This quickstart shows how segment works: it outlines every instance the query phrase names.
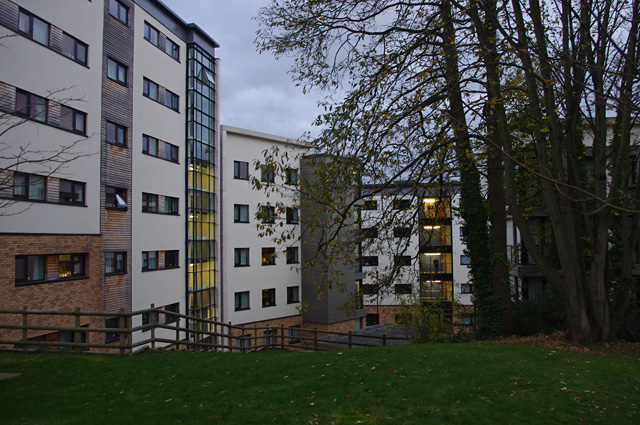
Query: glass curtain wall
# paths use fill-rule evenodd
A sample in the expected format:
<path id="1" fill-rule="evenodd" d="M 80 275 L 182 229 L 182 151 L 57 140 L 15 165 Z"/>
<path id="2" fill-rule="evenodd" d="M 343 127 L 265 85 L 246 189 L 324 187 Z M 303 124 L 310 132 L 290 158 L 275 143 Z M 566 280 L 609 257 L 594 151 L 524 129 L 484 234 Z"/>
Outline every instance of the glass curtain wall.
<path id="1" fill-rule="evenodd" d="M 214 230 L 215 190 L 214 180 L 215 150 L 214 144 L 215 138 L 215 59 L 196 44 L 189 44 L 188 48 L 187 99 L 187 125 L 188 159 L 187 179 L 188 209 L 187 236 L 188 309 L 189 315 L 204 319 L 214 320 L 216 316 L 215 305 L 215 255 L 214 246 L 215 234 Z M 216 331 L 211 324 L 191 323 L 190 328 L 210 332 Z M 192 339 L 204 339 L 206 335 L 194 333 Z"/>

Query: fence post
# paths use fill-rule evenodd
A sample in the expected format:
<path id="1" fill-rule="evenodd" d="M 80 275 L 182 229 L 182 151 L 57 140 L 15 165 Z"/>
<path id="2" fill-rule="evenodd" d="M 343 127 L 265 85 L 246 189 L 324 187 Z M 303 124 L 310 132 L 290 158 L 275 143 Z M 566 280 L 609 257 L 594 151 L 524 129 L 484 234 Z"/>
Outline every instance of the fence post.
<path id="1" fill-rule="evenodd" d="M 124 308 L 120 308 L 119 313 L 121 314 L 119 317 L 119 327 L 121 331 L 120 330 L 120 355 L 124 355 L 125 353 L 125 345 L 126 343 L 125 332 L 121 332 L 126 326 L 126 317 L 124 316 L 125 310 Z"/>
<path id="2" fill-rule="evenodd" d="M 281 350 L 284 351 L 285 349 L 285 341 L 284 332 L 284 328 L 281 324 L 280 328 L 281 332 Z"/>
<path id="3" fill-rule="evenodd" d="M 258 342 L 257 329 L 257 325 L 254 325 L 254 339 L 256 351 L 258 348 Z"/>
<path id="4" fill-rule="evenodd" d="M 353 331 L 349 330 L 348 335 L 348 348 L 351 349 L 352 347 L 352 332 Z"/>
<path id="5" fill-rule="evenodd" d="M 180 318 L 181 320 L 180 316 L 176 316 L 176 322 L 175 320 L 176 326 L 176 341 L 175 350 L 178 351 L 179 351 L 180 347 Z"/>
<path id="6" fill-rule="evenodd" d="M 386 346 L 386 334 L 383 334 L 382 339 L 382 345 L 385 346 Z"/>
<path id="7" fill-rule="evenodd" d="M 156 317 L 156 313 L 157 312 L 153 311 L 150 314 L 150 319 L 149 321 L 152 326 L 151 329 L 151 336 L 152 340 L 151 344 L 151 348 L 155 350 L 155 331 Z M 155 304 L 151 304 L 150 306 L 151 310 L 155 308 Z"/>
<path id="8" fill-rule="evenodd" d="M 80 326 L 80 307 L 76 307 L 74 311 L 75 320 L 74 325 L 76 329 L 74 332 L 74 343 L 79 343 L 81 339 L 81 333 L 78 329 Z M 79 347 L 76 347 L 76 351 L 80 351 L 83 350 Z"/>
<path id="9" fill-rule="evenodd" d="M 318 341 L 317 328 L 314 328 L 314 351 L 317 351 L 318 347 Z"/>
<path id="10" fill-rule="evenodd" d="M 24 343 L 23 346 L 23 352 L 26 353 L 28 352 L 28 345 L 26 344 L 28 340 L 28 333 L 27 329 L 28 323 L 28 319 L 27 306 L 23 306 L 23 325 L 22 338 Z"/>

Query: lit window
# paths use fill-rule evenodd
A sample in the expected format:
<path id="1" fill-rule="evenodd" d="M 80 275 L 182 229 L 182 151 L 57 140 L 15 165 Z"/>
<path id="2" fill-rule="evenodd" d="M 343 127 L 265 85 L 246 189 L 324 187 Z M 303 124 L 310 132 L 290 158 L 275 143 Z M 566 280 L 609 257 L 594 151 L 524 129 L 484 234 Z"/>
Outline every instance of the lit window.
<path id="1" fill-rule="evenodd" d="M 276 304 L 276 299 L 275 297 L 276 291 L 275 287 L 270 289 L 266 289 L 262 290 L 262 307 L 266 307 L 275 306 Z"/>
<path id="2" fill-rule="evenodd" d="M 300 301 L 299 292 L 299 286 L 293 286 L 291 287 L 287 287 L 287 303 L 296 303 Z"/>
<path id="3" fill-rule="evenodd" d="M 41 122 L 47 122 L 47 113 L 48 103 L 47 99 L 41 97 L 21 90 L 16 90 L 16 103 L 15 114 Z"/>
<path id="4" fill-rule="evenodd" d="M 105 207 L 109 209 L 127 209 L 127 202 L 126 189 L 106 186 L 105 190 L 106 196 L 105 203 Z"/>
<path id="5" fill-rule="evenodd" d="M 60 127 L 64 129 L 69 130 L 75 133 L 86 135 L 86 113 L 81 112 L 63 105 L 61 106 L 60 121 Z"/>
<path id="6" fill-rule="evenodd" d="M 109 13 L 114 17 L 124 24 L 128 26 L 128 8 L 119 1 L 117 0 L 110 0 L 109 9 Z"/>
<path id="7" fill-rule="evenodd" d="M 167 37 L 166 41 L 165 52 L 170 56 L 176 60 L 179 60 L 179 46 L 175 43 L 169 39 Z"/>
<path id="8" fill-rule="evenodd" d="M 105 274 L 121 274 L 126 273 L 127 264 L 126 263 L 126 252 L 109 252 L 105 254 Z"/>
<path id="9" fill-rule="evenodd" d="M 174 110 L 177 111 L 179 110 L 179 96 L 168 90 L 165 90 L 165 106 L 169 107 L 169 108 Z"/>
<path id="10" fill-rule="evenodd" d="M 59 203 L 77 205 L 85 205 L 85 183 L 61 179 L 59 181 Z"/>
<path id="11" fill-rule="evenodd" d="M 159 46 L 159 34 L 157 29 L 156 29 L 146 22 L 144 24 L 144 38 L 156 46 Z"/>
<path id="12" fill-rule="evenodd" d="M 49 46 L 49 40 L 50 28 L 49 24 L 29 13 L 24 10 L 20 9 L 18 17 L 18 29 L 20 33 L 45 46 Z"/>
<path id="13" fill-rule="evenodd" d="M 143 95 L 153 100 L 158 101 L 158 84 L 144 77 L 143 82 Z"/>
<path id="14" fill-rule="evenodd" d="M 153 270 L 158 270 L 158 265 L 157 261 L 158 253 L 157 251 L 146 251 L 142 253 L 142 271 Z"/>
<path id="15" fill-rule="evenodd" d="M 84 43 L 80 41 L 66 33 L 63 33 L 62 48 L 62 53 L 69 58 L 83 65 L 87 65 L 87 54 L 88 46 Z"/>
<path id="16" fill-rule="evenodd" d="M 127 84 L 127 67 L 118 62 L 114 60 L 109 58 L 108 61 L 108 71 L 107 75 L 109 79 L 113 80 L 123 85 Z"/>
<path id="17" fill-rule="evenodd" d="M 142 212 L 147 212 L 158 213 L 158 195 L 153 194 L 143 193 L 142 196 Z"/>
<path id="18" fill-rule="evenodd" d="M 32 282 L 43 281 L 45 277 L 45 255 L 24 255 L 15 257 L 15 283 L 28 283 Z"/>
<path id="19" fill-rule="evenodd" d="M 237 223 L 249 223 L 249 207 L 250 206 L 246 205 L 235 204 L 234 207 L 234 222 Z"/>
<path id="20" fill-rule="evenodd" d="M 124 147 L 126 146 L 127 138 L 127 128 L 111 122 L 106 122 L 106 141 L 113 144 Z"/>
<path id="21" fill-rule="evenodd" d="M 85 275 L 85 254 L 64 254 L 59 256 L 58 267 L 58 277 L 62 279 L 63 278 L 70 278 L 81 277 Z"/>
<path id="22" fill-rule="evenodd" d="M 234 161 L 234 178 L 237 179 L 248 180 L 248 162 L 236 161 Z"/>
<path id="23" fill-rule="evenodd" d="M 238 311 L 243 310 L 247 310 L 250 308 L 249 297 L 249 291 L 245 291 L 243 292 L 237 292 L 234 294 L 235 304 L 235 310 Z"/>
<path id="24" fill-rule="evenodd" d="M 237 267 L 245 267 L 249 266 L 249 248 L 235 248 L 234 251 L 234 266 Z"/>
<path id="25" fill-rule="evenodd" d="M 262 264 L 263 266 L 268 265 L 275 265 L 276 263 L 276 255 L 275 248 L 262 248 Z"/>
<path id="26" fill-rule="evenodd" d="M 46 177 L 29 174 L 16 173 L 14 175 L 13 196 L 15 199 L 34 200 L 45 200 L 46 188 Z"/>

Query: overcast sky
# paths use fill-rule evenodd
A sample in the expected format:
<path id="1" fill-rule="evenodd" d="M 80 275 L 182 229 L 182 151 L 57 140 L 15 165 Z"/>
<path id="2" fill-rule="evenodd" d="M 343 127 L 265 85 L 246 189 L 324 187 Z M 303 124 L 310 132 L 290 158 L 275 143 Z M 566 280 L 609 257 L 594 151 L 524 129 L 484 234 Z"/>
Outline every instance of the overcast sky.
<path id="1" fill-rule="evenodd" d="M 311 124 L 320 111 L 317 107 L 318 95 L 303 95 L 301 88 L 296 86 L 287 72 L 291 63 L 287 58 L 277 60 L 269 53 L 258 54 L 253 42 L 258 28 L 257 22 L 251 19 L 261 6 L 268 4 L 268 0 L 161 0 L 185 21 L 199 26 L 221 45 L 216 54 L 221 59 L 220 82 L 221 124 L 239 127 L 291 138 L 298 138 L 306 131 L 318 132 L 317 128 L 312 128 Z"/>

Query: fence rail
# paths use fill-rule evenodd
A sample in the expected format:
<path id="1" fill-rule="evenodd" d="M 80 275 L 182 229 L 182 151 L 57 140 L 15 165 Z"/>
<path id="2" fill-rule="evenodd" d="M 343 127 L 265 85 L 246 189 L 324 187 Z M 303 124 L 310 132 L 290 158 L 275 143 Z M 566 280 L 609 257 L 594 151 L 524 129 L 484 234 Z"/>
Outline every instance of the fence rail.
<path id="1" fill-rule="evenodd" d="M 117 312 L 84 312 L 77 308 L 73 311 L 47 311 L 29 310 L 25 307 L 21 310 L 0 310 L 0 350 L 28 352 L 43 350 L 65 350 L 84 353 L 133 354 L 144 349 L 206 351 L 247 352 L 269 349 L 314 351 L 341 348 L 375 346 L 407 342 L 406 338 L 400 337 L 335 332 L 299 327 L 269 326 L 243 326 L 227 324 L 152 307 L 148 309 L 131 312 L 121 310 Z"/>

